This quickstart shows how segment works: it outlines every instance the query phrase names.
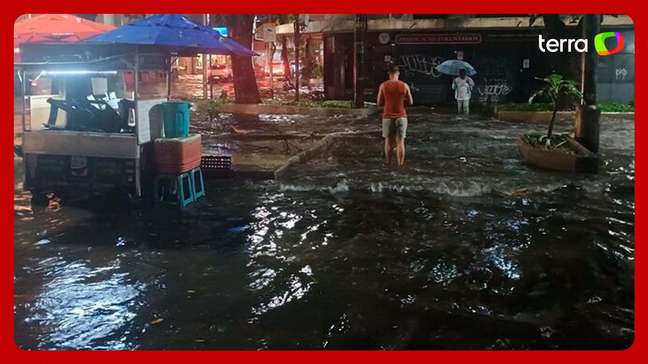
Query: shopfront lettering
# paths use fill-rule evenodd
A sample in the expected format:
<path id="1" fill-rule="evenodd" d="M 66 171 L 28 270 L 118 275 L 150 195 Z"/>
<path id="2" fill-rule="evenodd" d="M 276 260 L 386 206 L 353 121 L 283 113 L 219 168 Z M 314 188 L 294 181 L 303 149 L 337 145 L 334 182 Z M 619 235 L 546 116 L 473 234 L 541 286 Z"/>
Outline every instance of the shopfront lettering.
<path id="1" fill-rule="evenodd" d="M 478 33 L 452 33 L 450 34 L 397 34 L 394 41 L 398 44 L 480 44 L 482 41 L 482 36 Z"/>

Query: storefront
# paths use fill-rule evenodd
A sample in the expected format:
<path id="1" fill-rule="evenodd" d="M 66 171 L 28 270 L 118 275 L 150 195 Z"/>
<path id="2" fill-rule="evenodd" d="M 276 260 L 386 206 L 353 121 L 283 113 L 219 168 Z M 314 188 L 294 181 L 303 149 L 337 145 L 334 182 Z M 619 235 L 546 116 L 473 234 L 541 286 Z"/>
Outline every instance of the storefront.
<path id="1" fill-rule="evenodd" d="M 542 29 L 533 28 L 511 30 L 469 30 L 458 32 L 427 31 L 391 31 L 369 32 L 367 36 L 366 74 L 367 78 L 365 94 L 369 101 L 375 99 L 378 86 L 385 79 L 388 66 L 395 63 L 401 70 L 401 79 L 410 85 L 416 104 L 431 105 L 447 104 L 453 100 L 451 86 L 452 78 L 436 71 L 435 66 L 448 59 L 461 59 L 473 65 L 478 72 L 473 78 L 476 84 L 472 99 L 477 103 L 494 102 L 526 102 L 536 86 L 535 77 L 544 77 L 552 72 L 549 54 L 541 53 L 538 47 L 538 35 Z M 351 99 L 353 94 L 353 33 L 324 34 L 325 67 L 324 76 L 326 97 L 330 99 Z M 598 77 L 600 101 L 632 102 L 633 98 L 634 66 L 634 35 L 632 30 L 625 30 L 626 47 L 622 53 L 600 58 Z"/>
<path id="2" fill-rule="evenodd" d="M 599 101 L 613 101 L 626 103 L 630 103 L 634 102 L 634 83 L 635 59 L 634 34 L 634 30 L 620 30 L 624 40 L 624 50 L 619 53 L 603 57 L 599 57 L 599 63 L 597 73 L 597 93 Z"/>

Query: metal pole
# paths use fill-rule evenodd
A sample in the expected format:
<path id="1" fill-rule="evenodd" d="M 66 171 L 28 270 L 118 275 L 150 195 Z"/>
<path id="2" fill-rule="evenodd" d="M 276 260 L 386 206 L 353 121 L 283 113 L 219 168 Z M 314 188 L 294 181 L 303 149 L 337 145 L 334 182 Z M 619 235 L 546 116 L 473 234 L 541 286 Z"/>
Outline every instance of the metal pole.
<path id="1" fill-rule="evenodd" d="M 135 123 L 135 132 L 136 138 L 139 144 L 139 138 L 138 134 L 139 124 L 138 115 L 137 108 L 138 110 L 139 88 L 139 75 L 140 65 L 139 48 L 135 49 L 134 73 L 134 91 L 133 95 L 134 103 L 134 109 L 135 113 L 134 117 Z"/>
<path id="2" fill-rule="evenodd" d="M 139 52 L 139 48 L 137 46 L 135 49 L 135 59 L 134 66 L 135 70 L 134 75 L 134 108 L 135 116 L 134 114 L 135 124 L 135 137 L 136 145 L 139 146 L 139 128 L 140 126 L 138 114 L 139 84 L 140 60 Z M 140 159 L 139 157 L 135 159 L 135 184 L 136 192 L 137 196 L 141 196 L 141 186 L 140 163 Z M 139 156 L 139 149 L 138 154 Z"/>
<path id="3" fill-rule="evenodd" d="M 584 91 L 585 80 L 585 73 L 587 58 L 587 57 L 588 52 L 582 53 L 580 55 L 580 90 L 583 95 L 585 91 L 585 89 Z M 587 34 L 587 27 L 585 19 L 584 21 L 583 19 L 581 35 L 583 39 L 588 39 L 586 38 Z M 583 104 L 585 100 L 581 100 L 581 104 Z"/>
<path id="4" fill-rule="evenodd" d="M 583 97 L 586 105 L 595 105 L 597 104 L 596 69 L 598 64 L 598 55 L 590 49 L 585 55 L 585 60 L 583 74 Z M 583 22 L 583 27 L 586 39 L 593 43 L 594 36 L 600 32 L 600 15 L 586 15 Z"/>
<path id="5" fill-rule="evenodd" d="M 274 42 L 269 42 L 271 43 L 266 43 L 269 45 L 270 51 L 269 69 L 270 85 L 270 95 L 271 99 L 274 99 L 274 95 L 273 74 L 273 61 L 275 50 Z"/>
<path id="6" fill-rule="evenodd" d="M 207 86 L 208 80 L 208 70 L 207 65 L 208 61 L 207 56 L 206 54 L 202 54 L 203 79 L 203 99 L 207 99 L 208 97 L 208 90 Z M 203 25 L 208 27 L 209 23 L 209 15 L 207 14 L 203 14 Z"/>
<path id="7" fill-rule="evenodd" d="M 367 15 L 361 14 L 357 14 L 355 18 L 354 35 L 354 55 L 353 74 L 354 96 L 353 104 L 355 108 L 364 108 L 364 86 L 365 74 L 364 70 L 365 58 L 365 49 L 367 26 Z"/>
<path id="8" fill-rule="evenodd" d="M 295 88 L 296 90 L 295 99 L 298 103 L 300 94 L 300 72 L 299 53 L 300 33 L 299 16 L 297 13 L 294 25 L 294 36 L 295 58 Z"/>
<path id="9" fill-rule="evenodd" d="M 596 70 L 598 63 L 598 55 L 590 48 L 581 63 L 583 102 L 579 109 L 579 114 L 576 120 L 575 135 L 576 140 L 592 152 L 597 154 L 599 150 L 600 130 L 600 110 L 597 106 Z M 593 41 L 594 37 L 600 30 L 600 15 L 585 15 L 583 19 L 583 37 L 591 42 Z"/>
<path id="10" fill-rule="evenodd" d="M 22 107 L 22 127 L 23 133 L 26 129 L 26 72 L 22 70 L 21 85 Z M 19 77 L 21 76 L 21 72 L 19 70 L 18 73 Z"/>
<path id="11" fill-rule="evenodd" d="M 208 78 L 209 86 L 209 98 L 212 99 L 213 99 L 213 85 L 211 81 L 210 83 Z M 212 56 L 210 53 L 208 56 L 208 61 L 209 69 L 211 69 L 212 60 Z"/>
<path id="12" fill-rule="evenodd" d="M 172 66 L 174 61 L 172 56 L 168 58 L 169 62 L 169 63 L 166 74 L 167 94 L 167 101 L 171 99 L 172 81 Z"/>

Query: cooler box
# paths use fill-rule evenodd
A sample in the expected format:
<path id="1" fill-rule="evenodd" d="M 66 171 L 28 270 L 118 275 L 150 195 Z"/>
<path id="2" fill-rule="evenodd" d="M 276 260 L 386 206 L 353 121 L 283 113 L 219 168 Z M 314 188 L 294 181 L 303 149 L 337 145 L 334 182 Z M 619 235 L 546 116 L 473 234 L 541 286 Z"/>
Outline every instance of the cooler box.
<path id="1" fill-rule="evenodd" d="M 154 146 L 155 160 L 158 172 L 164 174 L 178 174 L 186 172 L 196 168 L 200 167 L 202 154 L 201 135 L 195 134 L 187 137 L 177 138 L 158 138 L 154 140 Z"/>
<path id="2" fill-rule="evenodd" d="M 187 102 L 178 101 L 162 102 L 162 115 L 164 131 L 164 136 L 168 138 L 188 137 L 190 120 L 190 112 L 191 104 Z"/>

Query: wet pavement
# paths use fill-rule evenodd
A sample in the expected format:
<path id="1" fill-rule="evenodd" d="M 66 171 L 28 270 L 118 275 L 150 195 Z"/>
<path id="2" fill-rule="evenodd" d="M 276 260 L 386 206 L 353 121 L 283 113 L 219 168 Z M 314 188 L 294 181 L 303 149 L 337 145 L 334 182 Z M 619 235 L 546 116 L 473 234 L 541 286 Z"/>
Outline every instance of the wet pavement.
<path id="1" fill-rule="evenodd" d="M 602 169 L 598 175 L 571 175 L 532 169 L 519 162 L 514 138 L 530 129 L 542 130 L 543 126 L 514 124 L 478 118 L 465 119 L 419 111 L 411 114 L 408 135 L 408 164 L 403 170 L 383 166 L 377 119 L 348 121 L 343 118 L 285 117 L 271 122 L 300 129 L 357 132 L 339 139 L 324 155 L 293 168 L 280 180 L 208 180 L 207 199 L 185 213 L 163 208 L 112 209 L 106 206 L 65 204 L 53 207 L 31 204 L 18 179 L 15 199 L 15 340 L 20 347 L 30 349 L 545 349 L 626 348 L 632 343 L 634 328 L 634 122 L 604 120 L 601 127 Z"/>

